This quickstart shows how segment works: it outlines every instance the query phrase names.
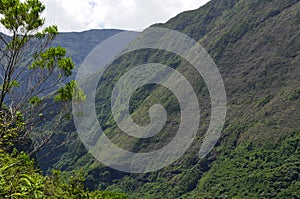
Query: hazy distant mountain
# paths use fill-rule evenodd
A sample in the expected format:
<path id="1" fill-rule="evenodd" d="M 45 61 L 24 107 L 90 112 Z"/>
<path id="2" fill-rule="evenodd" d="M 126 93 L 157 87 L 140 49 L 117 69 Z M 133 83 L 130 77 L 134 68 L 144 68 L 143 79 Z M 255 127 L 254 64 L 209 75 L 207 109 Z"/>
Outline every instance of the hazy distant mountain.
<path id="1" fill-rule="evenodd" d="M 76 65 L 80 65 L 81 63 L 91 50 L 92 50 L 98 45 L 106 39 L 118 33 L 122 32 L 122 30 L 112 29 L 107 29 L 101 30 L 93 29 L 95 30 L 90 30 L 82 32 L 68 32 L 60 33 L 57 37 L 53 43 L 54 45 L 58 45 L 62 46 L 67 49 L 68 55 L 71 56 Z"/>

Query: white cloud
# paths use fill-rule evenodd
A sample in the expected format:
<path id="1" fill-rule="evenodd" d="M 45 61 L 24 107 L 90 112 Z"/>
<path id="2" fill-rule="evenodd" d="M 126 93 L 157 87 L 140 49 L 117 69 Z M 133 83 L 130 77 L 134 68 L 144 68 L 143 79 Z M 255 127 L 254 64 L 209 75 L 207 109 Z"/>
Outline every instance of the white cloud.
<path id="1" fill-rule="evenodd" d="M 59 26 L 59 31 L 80 31 L 89 29 L 110 28 L 114 28 L 130 30 L 141 30 L 155 23 L 166 21 L 177 14 L 186 10 L 196 9 L 210 0 L 42 0 L 46 7 L 44 14 L 46 21 L 46 25 L 51 25 L 55 24 Z"/>

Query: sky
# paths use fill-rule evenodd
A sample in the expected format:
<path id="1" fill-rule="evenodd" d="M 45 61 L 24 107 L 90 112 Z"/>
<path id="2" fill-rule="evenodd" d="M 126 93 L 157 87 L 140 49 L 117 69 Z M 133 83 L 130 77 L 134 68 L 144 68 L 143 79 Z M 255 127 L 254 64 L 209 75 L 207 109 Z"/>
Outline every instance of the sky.
<path id="1" fill-rule="evenodd" d="M 46 8 L 43 15 L 46 19 L 46 25 L 58 25 L 60 32 L 80 31 L 92 29 L 112 29 L 110 28 L 141 31 L 154 23 L 165 22 L 169 19 L 184 11 L 196 9 L 208 2 L 210 0 L 40 0 L 45 4 Z"/>

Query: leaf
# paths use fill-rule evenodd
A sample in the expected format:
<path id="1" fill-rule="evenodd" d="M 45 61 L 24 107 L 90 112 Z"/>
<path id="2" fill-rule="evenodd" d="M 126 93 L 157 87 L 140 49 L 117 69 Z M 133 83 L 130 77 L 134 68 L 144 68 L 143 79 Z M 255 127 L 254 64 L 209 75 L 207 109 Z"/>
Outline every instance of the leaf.
<path id="1" fill-rule="evenodd" d="M 58 90 L 58 95 L 56 95 L 55 100 L 56 101 L 68 101 L 70 100 L 83 101 L 87 98 L 86 97 L 83 92 L 79 87 L 77 82 L 73 80 L 67 84 L 63 87 Z"/>

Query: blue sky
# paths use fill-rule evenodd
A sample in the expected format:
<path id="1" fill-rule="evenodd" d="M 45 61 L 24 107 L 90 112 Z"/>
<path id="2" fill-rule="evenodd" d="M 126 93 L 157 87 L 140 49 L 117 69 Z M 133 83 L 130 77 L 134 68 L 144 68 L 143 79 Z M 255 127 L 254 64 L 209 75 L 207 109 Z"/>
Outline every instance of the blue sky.
<path id="1" fill-rule="evenodd" d="M 68 31 L 80 31 L 98 28 L 113 28 L 131 30 L 136 30 L 140 31 L 154 23 L 161 22 L 165 22 L 179 13 L 188 10 L 196 9 L 208 2 L 210 0 L 41 0 L 47 6 L 43 16 L 46 18 L 46 24 L 51 25 L 55 24 L 59 26 L 59 31 L 63 32 Z"/>

